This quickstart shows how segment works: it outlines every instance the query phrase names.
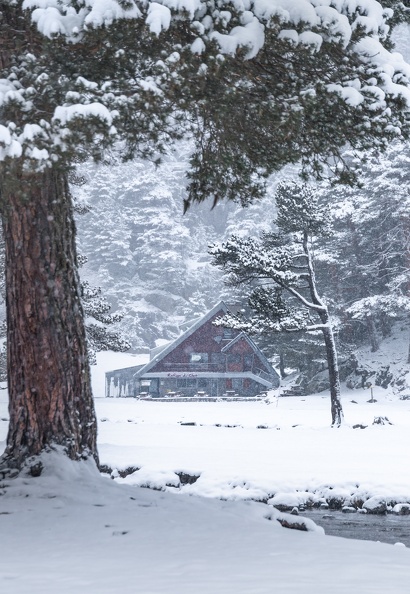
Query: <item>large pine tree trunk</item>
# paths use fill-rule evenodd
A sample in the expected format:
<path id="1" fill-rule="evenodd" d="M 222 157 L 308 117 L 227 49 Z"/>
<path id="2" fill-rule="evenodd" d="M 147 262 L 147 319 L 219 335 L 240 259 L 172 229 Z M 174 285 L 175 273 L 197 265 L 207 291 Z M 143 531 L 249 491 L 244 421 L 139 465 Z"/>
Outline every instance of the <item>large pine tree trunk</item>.
<path id="1" fill-rule="evenodd" d="M 9 408 L 10 420 L 5 459 L 6 466 L 19 468 L 29 456 L 38 454 L 49 446 L 60 445 L 71 459 L 92 455 L 98 463 L 96 444 L 96 421 L 90 383 L 90 376 L 76 262 L 75 232 L 72 207 L 65 173 L 50 169 L 42 173 L 31 174 L 18 181 L 25 192 L 14 192 L 3 187 L 2 197 L 3 209 L 3 227 L 6 250 L 6 275 Z"/>

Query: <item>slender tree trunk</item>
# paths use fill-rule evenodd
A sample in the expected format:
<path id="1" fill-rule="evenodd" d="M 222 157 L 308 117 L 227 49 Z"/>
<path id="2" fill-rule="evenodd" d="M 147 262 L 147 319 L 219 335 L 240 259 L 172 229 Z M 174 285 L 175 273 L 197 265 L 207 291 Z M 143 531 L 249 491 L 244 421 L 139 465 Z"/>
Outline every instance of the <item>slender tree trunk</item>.
<path id="1" fill-rule="evenodd" d="M 324 339 L 327 359 L 330 388 L 331 405 L 332 427 L 340 427 L 344 419 L 343 411 L 341 402 L 340 385 L 340 380 L 337 355 L 336 347 L 332 330 L 330 326 L 322 330 Z"/>
<path id="2" fill-rule="evenodd" d="M 29 456 L 37 455 L 49 446 L 60 445 L 71 459 L 92 455 L 98 464 L 96 444 L 96 421 L 90 383 L 90 376 L 78 281 L 73 213 L 65 173 L 50 169 L 41 173 L 28 175 L 18 181 L 26 192 L 14 192 L 6 187 L 2 188 L 3 227 L 6 250 L 6 286 L 9 402 L 10 421 L 4 463 L 9 467 L 19 468 Z"/>
<path id="3" fill-rule="evenodd" d="M 279 359 L 279 367 L 281 379 L 285 379 L 287 376 L 286 372 L 285 371 L 285 357 L 283 352 L 280 352 Z"/>
<path id="4" fill-rule="evenodd" d="M 371 352 L 376 352 L 379 350 L 380 346 L 379 341 L 377 335 L 376 325 L 373 316 L 369 316 L 366 320 L 366 323 L 369 336 L 371 345 Z"/>
<path id="5" fill-rule="evenodd" d="M 340 378 L 338 364 L 337 351 L 332 328 L 327 307 L 317 292 L 315 274 L 312 258 L 309 246 L 309 236 L 307 231 L 304 231 L 303 238 L 303 249 L 307 259 L 307 269 L 308 273 L 306 278 L 309 288 L 311 300 L 314 306 L 323 326 L 322 331 L 324 339 L 328 366 L 330 389 L 331 407 L 332 427 L 340 427 L 344 419 L 340 390 Z"/>
<path id="6" fill-rule="evenodd" d="M 410 364 L 410 338 L 409 340 L 408 354 L 407 363 Z"/>

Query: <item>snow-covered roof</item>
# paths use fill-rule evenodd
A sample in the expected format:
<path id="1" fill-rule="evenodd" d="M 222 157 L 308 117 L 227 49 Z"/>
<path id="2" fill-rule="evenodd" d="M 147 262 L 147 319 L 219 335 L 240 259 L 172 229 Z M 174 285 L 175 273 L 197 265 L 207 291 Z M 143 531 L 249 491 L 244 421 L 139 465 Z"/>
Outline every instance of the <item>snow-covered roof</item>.
<path id="1" fill-rule="evenodd" d="M 137 371 L 135 375 L 140 376 L 148 372 L 155 365 L 190 336 L 199 328 L 219 312 L 227 313 L 228 309 L 226 305 L 223 301 L 221 301 L 213 307 L 210 311 L 198 320 L 176 339 L 167 346 L 148 363 Z"/>
<path id="2" fill-rule="evenodd" d="M 109 371 L 105 373 L 106 377 L 107 375 L 109 376 L 113 374 L 121 373 L 129 371 L 130 373 L 131 371 L 135 372 L 139 370 L 145 366 L 145 364 L 142 364 L 138 365 L 125 368 L 121 368 Z"/>
<path id="3" fill-rule="evenodd" d="M 193 319 L 191 319 L 180 324 L 179 326 L 180 330 L 184 332 L 202 319 L 203 316 L 198 316 Z"/>
<path id="4" fill-rule="evenodd" d="M 154 359 L 157 355 L 165 349 L 172 341 L 164 341 L 163 344 L 160 344 L 158 345 L 154 348 L 150 350 L 150 360 Z"/>

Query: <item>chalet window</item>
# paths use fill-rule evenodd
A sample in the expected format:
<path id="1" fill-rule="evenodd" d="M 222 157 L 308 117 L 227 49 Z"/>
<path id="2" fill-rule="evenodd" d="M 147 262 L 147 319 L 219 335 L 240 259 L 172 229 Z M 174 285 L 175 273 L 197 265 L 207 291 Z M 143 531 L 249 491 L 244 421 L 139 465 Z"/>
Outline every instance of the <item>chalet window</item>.
<path id="1" fill-rule="evenodd" d="M 140 385 L 140 392 L 158 393 L 159 389 L 159 382 L 158 378 L 155 378 L 151 379 L 145 379 L 141 380 Z"/>
<path id="2" fill-rule="evenodd" d="M 228 364 L 240 364 L 241 362 L 241 355 L 239 354 L 228 354 L 227 356 L 227 360 Z"/>
<path id="3" fill-rule="evenodd" d="M 178 378 L 177 381 L 177 388 L 195 388 L 196 386 L 196 382 L 197 382 L 196 378 Z"/>
<path id="4" fill-rule="evenodd" d="M 209 381 L 205 378 L 198 378 L 198 388 L 207 388 L 208 382 Z"/>
<path id="5" fill-rule="evenodd" d="M 208 353 L 191 353 L 190 358 L 190 363 L 199 364 L 204 363 L 208 363 Z"/>
<path id="6" fill-rule="evenodd" d="M 141 380 L 140 383 L 140 387 L 139 389 L 140 393 L 146 394 L 150 392 L 150 387 L 151 381 L 149 380 Z"/>
<path id="7" fill-rule="evenodd" d="M 232 389 L 236 391 L 236 392 L 240 392 L 242 389 L 242 379 L 238 378 L 233 378 L 232 381 Z"/>
<path id="8" fill-rule="evenodd" d="M 223 365 L 225 362 L 225 355 L 222 353 L 211 353 L 211 363 L 214 364 Z"/>

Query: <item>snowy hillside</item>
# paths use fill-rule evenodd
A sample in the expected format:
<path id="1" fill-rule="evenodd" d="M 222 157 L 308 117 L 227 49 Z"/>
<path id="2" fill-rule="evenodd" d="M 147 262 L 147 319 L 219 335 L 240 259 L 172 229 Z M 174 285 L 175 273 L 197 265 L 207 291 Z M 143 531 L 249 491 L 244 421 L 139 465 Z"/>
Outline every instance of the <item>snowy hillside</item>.
<path id="1" fill-rule="evenodd" d="M 356 371 L 350 374 L 346 379 L 347 385 L 353 388 L 358 388 L 365 384 L 369 384 L 373 386 L 379 386 L 391 390 L 393 394 L 397 396 L 401 399 L 410 399 L 410 374 L 409 351 L 409 327 L 406 325 L 397 324 L 390 336 L 385 338 L 381 343 L 377 352 L 372 352 L 370 345 L 364 346 L 356 350 L 354 354 L 358 365 Z"/>
<path id="2" fill-rule="evenodd" d="M 85 185 L 73 187 L 77 200 L 91 206 L 91 212 L 77 217 L 78 236 L 80 253 L 88 257 L 88 261 L 81 271 L 82 277 L 103 289 L 114 310 L 124 311 L 125 317 L 120 324 L 134 348 L 152 346 L 157 338 L 174 338 L 178 333 L 178 324 L 205 312 L 227 294 L 220 271 L 210 265 L 209 244 L 219 242 L 232 233 L 258 233 L 269 228 L 275 215 L 273 194 L 281 175 L 272 180 L 266 199 L 245 209 L 236 204 L 218 204 L 212 211 L 209 203 L 192 206 L 187 215 L 183 216 L 183 201 L 186 183 L 185 172 L 188 166 L 189 145 L 181 145 L 177 154 L 167 157 L 159 168 L 148 162 L 116 163 L 98 167 L 84 165 L 80 172 L 86 181 Z"/>
<path id="3" fill-rule="evenodd" d="M 278 182 L 296 175 L 294 170 L 284 171 L 270 180 L 266 198 L 245 209 L 236 204 L 218 204 L 212 211 L 209 204 L 193 205 L 184 217 L 182 211 L 186 180 L 185 175 L 190 148 L 188 144 L 181 144 L 177 153 L 165 157 L 163 164 L 158 167 L 149 162 L 111 163 L 101 166 L 83 165 L 80 172 L 85 181 L 83 185 L 73 187 L 78 202 L 91 205 L 91 211 L 77 217 L 80 252 L 89 259 L 80 272 L 94 286 L 101 286 L 114 311 L 124 312 L 124 318 L 117 325 L 131 344 L 131 351 L 147 352 L 158 339 L 173 339 L 180 333 L 179 324 L 204 313 L 222 298 L 235 303 L 246 304 L 247 285 L 234 289 L 226 286 L 220 269 L 212 266 L 208 246 L 213 243 L 220 243 L 232 235 L 254 238 L 271 229 L 276 210 L 274 196 Z M 392 364 L 391 356 L 387 361 L 383 350 L 376 352 L 383 340 L 392 341 L 403 353 L 408 347 L 393 335 L 398 331 L 404 341 L 409 300 L 405 290 L 408 282 L 408 251 L 407 178 L 403 176 L 408 169 L 410 154 L 408 147 L 393 144 L 380 160 L 371 160 L 363 167 L 364 188 L 321 189 L 323 201 L 334 207 L 334 228 L 331 237 L 315 243 L 315 266 L 319 292 L 324 296 L 329 307 L 338 341 L 338 352 L 344 380 L 355 370 L 364 372 L 348 379 L 363 386 L 368 377 L 394 373 L 389 383 L 399 389 L 404 371 L 395 367 L 386 372 L 386 367 Z M 323 341 L 312 335 L 281 335 L 267 336 L 262 345 L 268 357 L 280 353 L 286 367 L 299 369 L 304 376 L 304 386 L 309 394 L 326 386 Z M 367 363 L 360 360 L 368 342 L 375 352 L 372 370 L 364 370 Z"/>

